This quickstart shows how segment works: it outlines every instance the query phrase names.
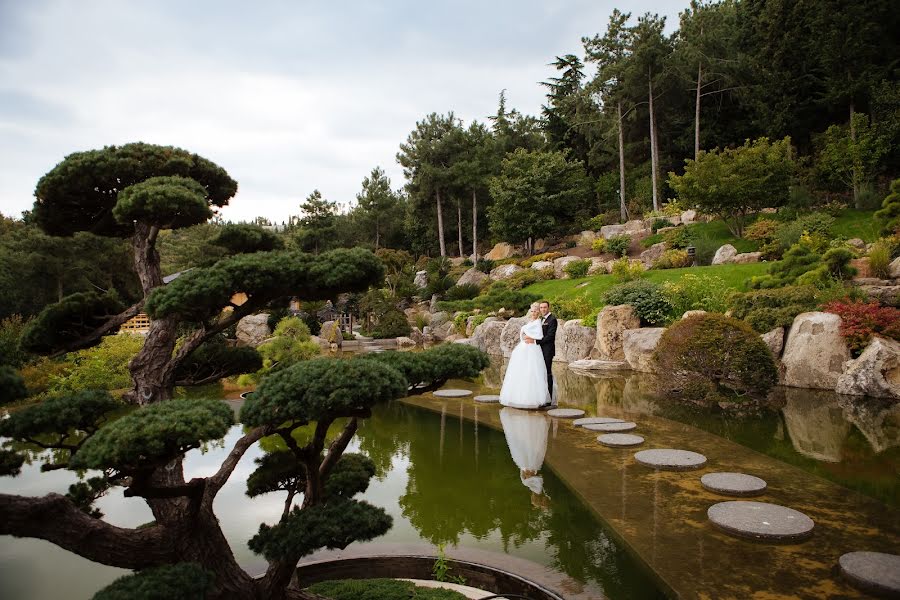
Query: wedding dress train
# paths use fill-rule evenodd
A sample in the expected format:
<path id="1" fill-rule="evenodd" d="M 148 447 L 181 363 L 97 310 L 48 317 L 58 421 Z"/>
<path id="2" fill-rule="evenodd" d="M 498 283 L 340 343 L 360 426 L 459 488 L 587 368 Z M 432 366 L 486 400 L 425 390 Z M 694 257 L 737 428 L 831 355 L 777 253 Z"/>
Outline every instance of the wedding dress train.
<path id="1" fill-rule="evenodd" d="M 511 353 L 507 369 L 500 392 L 500 403 L 504 406 L 523 409 L 536 409 L 551 402 L 547 381 L 546 367 L 540 345 L 533 343 L 525 343 L 524 339 L 526 335 L 536 340 L 542 339 L 543 335 L 540 319 L 535 319 L 523 326 L 520 333 L 520 341 Z"/>

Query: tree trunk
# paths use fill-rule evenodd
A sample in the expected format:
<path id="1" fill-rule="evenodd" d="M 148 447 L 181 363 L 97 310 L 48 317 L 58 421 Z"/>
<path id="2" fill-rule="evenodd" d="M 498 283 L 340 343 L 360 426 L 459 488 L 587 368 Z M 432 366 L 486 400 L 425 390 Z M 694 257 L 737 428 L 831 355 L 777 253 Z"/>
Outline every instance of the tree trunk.
<path id="1" fill-rule="evenodd" d="M 852 100 L 850 106 L 850 129 L 851 143 L 854 148 L 851 158 L 852 162 L 852 190 L 855 209 L 860 209 L 860 190 L 859 173 L 856 148 L 856 130 L 854 122 L 855 110 Z"/>
<path id="2" fill-rule="evenodd" d="M 444 236 L 441 199 L 439 188 L 436 192 L 436 204 L 438 227 L 439 244 L 441 257 L 446 257 L 446 250 Z"/>
<path id="3" fill-rule="evenodd" d="M 458 235 L 459 255 L 460 259 L 464 257 L 463 239 L 462 228 L 462 216 L 461 201 L 459 201 L 457 206 L 458 210 Z"/>
<path id="4" fill-rule="evenodd" d="M 698 63 L 698 70 L 696 94 L 695 109 L 695 141 L 694 145 L 695 157 L 695 162 L 699 157 L 699 150 L 700 146 L 699 142 L 700 132 L 700 117 L 701 95 L 702 69 L 702 63 Z"/>
<path id="5" fill-rule="evenodd" d="M 475 189 L 473 187 L 472 196 L 472 219 L 473 235 L 472 239 L 473 249 L 473 262 L 477 264 L 478 258 L 477 241 L 478 243 L 477 228 L 477 194 Z"/>
<path id="6" fill-rule="evenodd" d="M 620 209 L 620 216 L 623 223 L 627 221 L 626 197 L 625 180 L 624 138 L 621 101 L 619 101 L 617 106 L 618 114 L 618 135 L 619 157 Z"/>
<path id="7" fill-rule="evenodd" d="M 656 139 L 656 128 L 654 112 L 652 77 L 652 69 L 648 68 L 648 83 L 649 105 L 650 132 L 651 160 L 652 196 L 653 211 L 657 211 L 659 207 L 658 196 L 658 159 L 656 149 L 657 142 Z"/>
<path id="8" fill-rule="evenodd" d="M 380 237 L 379 224 L 379 220 L 377 216 L 376 219 L 376 232 L 375 249 L 377 250 L 379 249 Z"/>

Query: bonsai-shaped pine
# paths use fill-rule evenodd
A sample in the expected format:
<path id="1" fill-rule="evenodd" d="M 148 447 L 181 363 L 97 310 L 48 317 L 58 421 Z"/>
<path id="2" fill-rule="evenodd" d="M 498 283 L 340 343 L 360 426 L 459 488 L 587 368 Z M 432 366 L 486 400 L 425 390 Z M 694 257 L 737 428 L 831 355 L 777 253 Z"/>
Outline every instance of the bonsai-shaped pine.
<path id="1" fill-rule="evenodd" d="M 890 192 L 885 198 L 882 204 L 882 208 L 875 212 L 875 217 L 879 222 L 882 228 L 881 234 L 886 235 L 895 235 L 900 234 L 900 179 L 891 181 Z"/>
<path id="2" fill-rule="evenodd" d="M 50 399 L 19 411 L 0 423 L 0 436 L 54 450 L 42 469 L 94 470 L 103 474 L 72 486 L 68 493 L 33 497 L 0 494 L 0 534 L 45 539 L 96 562 L 140 571 L 128 579 L 118 581 L 100 597 L 158 598 L 158 585 L 177 589 L 179 580 L 207 583 L 205 595 L 170 595 L 165 598 L 315 598 L 314 593 L 288 588 L 296 561 L 320 548 L 343 548 L 354 541 L 372 539 L 388 531 L 392 519 L 381 509 L 353 497 L 366 489 L 376 468 L 364 455 L 343 453 L 357 430 L 358 420 L 368 417 L 376 404 L 440 386 L 450 377 L 475 377 L 487 364 L 487 356 L 475 348 L 448 344 L 416 355 L 411 362 L 406 353 L 349 359 L 321 358 L 300 362 L 266 376 L 239 415 L 246 431 L 213 475 L 185 480 L 181 462 L 186 452 L 223 437 L 235 421 L 230 406 L 217 400 L 174 399 L 143 406 L 115 420 L 111 413 L 122 406 L 105 392 L 86 391 Z M 247 449 L 265 436 L 275 436 L 285 450 L 266 456 L 247 482 L 249 495 L 280 491 L 287 494 L 283 512 L 273 525 L 262 524 L 248 545 L 268 561 L 267 571 L 256 579 L 241 569 L 226 541 L 213 508 L 214 500 Z M 111 485 L 123 485 L 125 497 L 142 497 L 154 514 L 154 522 L 132 530 L 107 524 L 92 504 Z M 14 474 L 20 465 L 4 457 L 2 474 Z M 327 434 L 332 425 L 343 425 L 328 444 Z M 304 445 L 298 428 L 313 428 Z"/>
<path id="3" fill-rule="evenodd" d="M 330 299 L 339 292 L 362 291 L 382 279 L 381 263 L 370 253 L 362 250 L 339 250 L 316 257 L 279 250 L 281 243 L 270 233 L 248 225 L 225 228 L 215 240 L 232 255 L 207 268 L 194 268 L 163 288 L 159 255 L 155 246 L 159 231 L 203 223 L 213 215 L 213 208 L 225 206 L 236 191 L 237 183 L 220 167 L 202 157 L 177 148 L 138 143 L 71 154 L 38 182 L 33 215 L 36 223 L 49 235 L 69 236 L 79 231 L 131 239 L 136 272 L 141 282 L 144 298 L 130 307 L 122 306 L 114 294 L 74 294 L 45 309 L 23 334 L 23 347 L 46 355 L 89 347 L 141 311 L 149 313 L 153 320 L 143 348 L 129 365 L 134 388 L 124 397 L 133 404 L 147 404 L 171 398 L 175 385 L 201 385 L 231 375 L 259 370 L 261 361 L 255 352 L 230 348 L 220 344 L 200 354 L 196 350 L 219 339 L 221 331 L 279 298 L 295 295 L 311 300 Z M 249 299 L 239 307 L 231 303 L 232 295 L 242 291 Z M 178 335 L 190 330 L 175 351 Z"/>

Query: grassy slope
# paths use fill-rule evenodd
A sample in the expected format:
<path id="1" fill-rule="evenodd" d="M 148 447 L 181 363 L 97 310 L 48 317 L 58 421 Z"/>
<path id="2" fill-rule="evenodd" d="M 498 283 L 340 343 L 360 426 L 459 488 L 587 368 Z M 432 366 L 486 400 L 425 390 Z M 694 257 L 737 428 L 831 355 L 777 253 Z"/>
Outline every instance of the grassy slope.
<path id="1" fill-rule="evenodd" d="M 722 245 L 729 244 L 733 245 L 739 253 L 756 251 L 759 245 L 754 241 L 737 238 L 729 231 L 724 221 L 717 220 L 706 223 L 698 223 L 690 225 L 691 231 L 696 237 L 710 243 L 715 242 L 717 247 Z M 659 242 L 664 241 L 662 234 L 657 234 L 646 238 L 642 244 L 646 247 Z"/>
<path id="2" fill-rule="evenodd" d="M 874 211 L 864 211 L 852 209 L 848 209 L 843 211 L 835 217 L 835 222 L 831 228 L 831 233 L 846 239 L 859 238 L 866 242 L 872 242 L 878 239 L 878 234 L 879 228 L 874 219 Z"/>
<path id="3" fill-rule="evenodd" d="M 603 305 L 601 294 L 619 282 L 610 275 L 599 275 L 582 279 L 551 280 L 537 283 L 526 288 L 527 291 L 550 300 L 566 297 L 585 296 L 596 308 Z M 772 263 L 752 263 L 750 264 L 728 265 L 647 271 L 644 275 L 645 279 L 658 283 L 677 280 L 685 274 L 690 273 L 698 275 L 714 275 L 725 281 L 729 287 L 743 291 L 745 281 L 753 276 L 764 274 Z M 575 287 L 586 282 L 586 286 L 579 288 Z"/>

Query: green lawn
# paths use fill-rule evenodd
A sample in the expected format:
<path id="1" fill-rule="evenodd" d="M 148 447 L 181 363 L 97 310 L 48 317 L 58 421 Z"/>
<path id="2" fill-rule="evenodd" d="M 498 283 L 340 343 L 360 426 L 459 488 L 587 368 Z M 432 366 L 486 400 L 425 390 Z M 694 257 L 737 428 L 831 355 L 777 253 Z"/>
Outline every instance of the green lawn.
<path id="1" fill-rule="evenodd" d="M 596 307 L 601 307 L 603 303 L 601 297 L 604 292 L 619 282 L 611 275 L 599 275 L 582 279 L 549 280 L 528 286 L 525 290 L 552 301 L 561 298 L 570 298 L 576 296 L 584 296 Z M 746 280 L 753 276 L 765 274 L 772 263 L 752 263 L 662 270 L 651 270 L 644 273 L 644 278 L 652 282 L 661 283 L 669 281 L 676 281 L 685 274 L 712 275 L 719 277 L 729 286 L 737 290 L 744 290 Z M 585 283 L 585 287 L 575 287 Z"/>
<path id="2" fill-rule="evenodd" d="M 874 211 L 864 211 L 853 209 L 846 209 L 835 217 L 835 221 L 830 230 L 832 234 L 846 239 L 859 238 L 866 242 L 873 242 L 877 240 L 879 228 L 874 218 Z"/>
<path id="3" fill-rule="evenodd" d="M 739 253 L 752 252 L 758 250 L 758 244 L 753 241 L 734 237 L 723 220 L 716 220 L 709 222 L 695 223 L 688 226 L 694 239 L 714 249 L 726 244 L 734 246 Z M 646 247 L 664 240 L 662 234 L 654 234 L 641 242 Z"/>

